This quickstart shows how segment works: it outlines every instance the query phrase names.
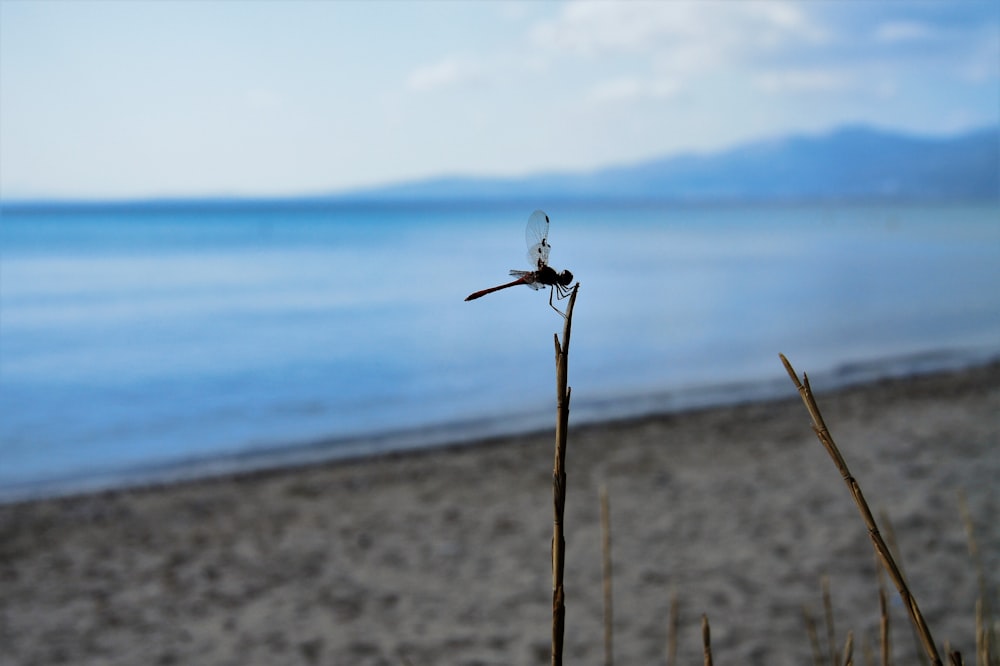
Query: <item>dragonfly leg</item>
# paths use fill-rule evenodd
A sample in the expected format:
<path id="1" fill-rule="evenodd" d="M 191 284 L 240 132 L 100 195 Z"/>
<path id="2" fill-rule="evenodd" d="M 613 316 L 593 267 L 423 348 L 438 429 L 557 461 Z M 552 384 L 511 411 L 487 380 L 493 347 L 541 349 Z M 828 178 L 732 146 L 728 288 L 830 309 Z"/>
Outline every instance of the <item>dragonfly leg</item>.
<path id="1" fill-rule="evenodd" d="M 553 296 L 557 295 L 557 291 L 558 289 L 558 294 L 557 298 L 560 300 L 566 296 L 563 294 L 564 288 L 559 285 L 553 285 L 550 291 L 549 306 L 558 313 L 565 319 L 567 318 L 567 314 L 558 309 L 553 303 Z"/>

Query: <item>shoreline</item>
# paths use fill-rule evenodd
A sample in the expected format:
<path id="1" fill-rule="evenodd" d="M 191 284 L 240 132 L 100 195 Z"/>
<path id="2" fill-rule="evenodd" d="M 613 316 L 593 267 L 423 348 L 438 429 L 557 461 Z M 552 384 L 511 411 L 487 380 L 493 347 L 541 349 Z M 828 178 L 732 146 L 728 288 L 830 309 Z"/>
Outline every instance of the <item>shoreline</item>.
<path id="1" fill-rule="evenodd" d="M 476 446 L 485 441 L 514 438 L 546 432 L 551 426 L 551 408 L 531 413 L 513 414 L 385 431 L 278 444 L 231 453 L 88 473 L 80 472 L 0 486 L 0 506 L 59 498 L 180 483 L 254 473 L 259 471 L 291 469 L 446 448 Z M 781 400 L 794 394 L 783 372 L 771 378 L 699 385 L 602 398 L 576 397 L 572 418 L 576 428 L 762 402 Z M 903 380 L 948 372 L 959 372 L 1000 363 L 1000 350 L 987 347 L 930 351 L 843 363 L 824 371 L 810 373 L 811 379 L 827 393 L 889 380 Z"/>
<path id="2" fill-rule="evenodd" d="M 551 431 L 368 457 L 0 505 L 0 663 L 351 663 L 548 663 L 550 609 Z M 838 473 L 810 430 L 808 415 L 789 384 L 788 397 L 573 426 L 572 417 L 568 455 L 566 656 L 575 661 L 597 661 L 602 653 L 598 487 L 606 485 L 610 494 L 613 542 L 616 656 L 623 662 L 663 663 L 671 593 L 680 602 L 679 659 L 686 664 L 701 655 L 700 614 L 710 616 L 715 657 L 722 663 L 807 664 L 811 653 L 802 618 L 803 604 L 821 617 L 820 576 L 829 575 L 840 646 L 850 628 L 859 647 L 874 635 L 878 612 L 873 557 L 863 524 Z M 810 375 L 826 420 L 875 511 L 885 510 L 894 525 L 906 574 L 935 637 L 972 655 L 976 572 L 969 560 L 956 497 L 961 489 L 968 500 L 986 573 L 1000 570 L 1000 488 L 1000 362 L 984 366 L 831 389 Z M 890 596 L 897 664 L 914 655 L 906 616 L 894 594 Z"/>

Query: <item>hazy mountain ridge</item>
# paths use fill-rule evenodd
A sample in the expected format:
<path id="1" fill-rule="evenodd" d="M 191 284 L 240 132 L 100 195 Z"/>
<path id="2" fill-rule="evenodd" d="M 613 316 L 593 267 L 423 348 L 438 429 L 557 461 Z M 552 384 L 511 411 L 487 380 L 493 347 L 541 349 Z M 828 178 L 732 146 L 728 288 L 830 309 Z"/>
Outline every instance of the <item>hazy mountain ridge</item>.
<path id="1" fill-rule="evenodd" d="M 847 126 L 819 136 L 797 136 L 754 142 L 712 154 L 686 154 L 589 172 L 540 174 L 519 178 L 443 177 L 356 191 L 335 197 L 341 199 L 401 200 L 560 199 L 710 201 L 880 200 L 936 201 L 963 200 L 1000 201 L 1000 128 L 992 127 L 946 138 L 913 136 L 858 126 Z"/>
<path id="2" fill-rule="evenodd" d="M 478 202 L 523 202 L 534 206 L 540 201 L 714 203 L 773 203 L 818 201 L 869 202 L 1000 202 L 1000 125 L 948 137 L 918 136 L 848 125 L 822 135 L 796 135 L 752 142 L 710 154 L 684 154 L 583 172 L 538 173 L 518 178 L 457 176 L 433 178 L 326 194 L 267 197 L 225 196 L 140 198 L 119 200 L 59 199 L 0 200 L 0 210 L 42 210 L 69 208 L 169 207 L 345 205 L 397 205 Z"/>

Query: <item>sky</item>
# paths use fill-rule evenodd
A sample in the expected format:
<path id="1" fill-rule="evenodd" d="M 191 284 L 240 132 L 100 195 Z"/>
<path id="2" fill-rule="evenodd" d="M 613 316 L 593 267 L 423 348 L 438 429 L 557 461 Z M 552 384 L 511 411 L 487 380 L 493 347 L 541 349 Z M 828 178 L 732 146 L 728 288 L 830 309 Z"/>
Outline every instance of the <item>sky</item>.
<path id="1" fill-rule="evenodd" d="M 736 1 L 524 2 L 180 1 L 0 0 L 0 199 L 122 199 L 160 197 L 316 195 L 444 175 L 512 176 L 551 171 L 584 171 L 688 152 L 709 153 L 752 140 L 801 133 L 814 134 L 857 123 L 914 134 L 949 135 L 1000 122 L 1000 2 L 836 0 L 831 2 Z"/>

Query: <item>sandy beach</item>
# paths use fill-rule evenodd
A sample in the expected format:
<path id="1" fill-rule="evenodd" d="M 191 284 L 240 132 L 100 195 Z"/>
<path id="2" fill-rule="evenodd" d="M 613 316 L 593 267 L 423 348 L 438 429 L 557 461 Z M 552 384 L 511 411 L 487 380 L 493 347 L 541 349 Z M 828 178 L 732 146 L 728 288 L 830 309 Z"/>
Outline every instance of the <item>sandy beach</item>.
<path id="1" fill-rule="evenodd" d="M 551 598 L 550 572 L 552 435 L 548 432 L 461 447 L 84 496 L 0 506 L 0 665 L 61 664 L 413 664 L 543 664 L 549 661 Z M 856 663 L 864 663 L 862 646 L 877 641 L 878 606 L 874 558 L 864 525 L 837 470 L 810 430 L 808 416 L 789 381 L 788 399 L 579 427 L 571 426 L 567 463 L 566 662 L 595 664 L 603 661 L 599 487 L 610 492 L 614 571 L 614 650 L 619 664 L 665 664 L 670 595 L 679 599 L 679 663 L 701 663 L 701 614 L 709 615 L 716 664 L 809 664 L 812 652 L 803 619 L 803 605 L 821 617 L 820 577 L 829 576 L 839 645 L 854 631 Z M 959 491 L 967 497 L 982 557 L 995 596 L 1000 553 L 1000 363 L 974 369 L 871 384 L 828 393 L 815 386 L 826 421 L 874 510 L 891 518 L 906 575 L 938 643 L 948 642 L 972 656 L 977 579 L 959 509 Z M 892 617 L 897 664 L 914 663 L 914 643 L 905 613 L 893 594 Z"/>

